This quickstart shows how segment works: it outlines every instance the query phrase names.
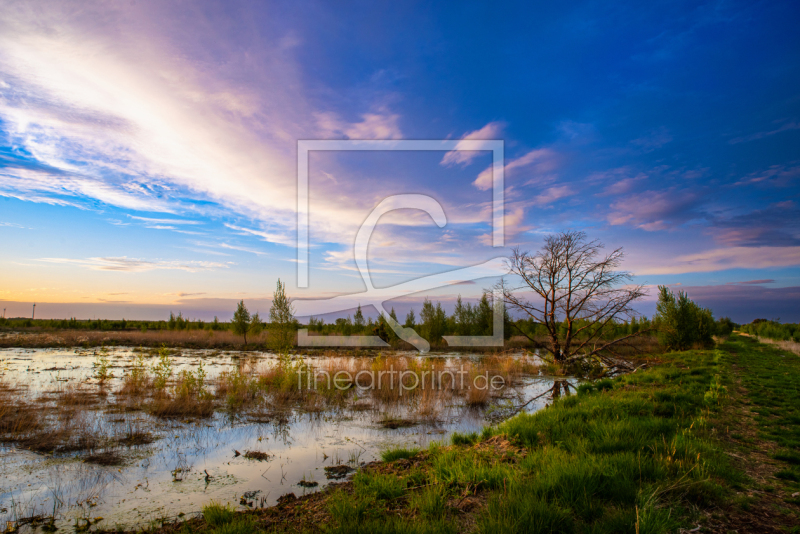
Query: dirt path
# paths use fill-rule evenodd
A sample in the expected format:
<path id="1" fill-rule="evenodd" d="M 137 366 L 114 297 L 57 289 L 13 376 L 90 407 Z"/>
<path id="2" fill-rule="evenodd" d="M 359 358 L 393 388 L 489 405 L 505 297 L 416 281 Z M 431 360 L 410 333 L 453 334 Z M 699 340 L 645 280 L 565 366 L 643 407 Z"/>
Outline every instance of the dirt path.
<path id="1" fill-rule="evenodd" d="M 740 339 L 723 345 L 730 370 L 729 394 L 732 400 L 720 419 L 720 435 L 724 450 L 747 475 L 751 479 L 744 487 L 736 488 L 736 497 L 726 510 L 707 511 L 703 532 L 772 533 L 800 532 L 800 485 L 797 480 L 800 470 L 793 460 L 797 450 L 793 429 L 784 427 L 795 421 L 800 410 L 800 399 L 791 386 L 800 382 L 800 366 L 790 355 L 750 339 Z M 774 435 L 776 429 L 785 429 L 785 440 L 780 444 Z"/>

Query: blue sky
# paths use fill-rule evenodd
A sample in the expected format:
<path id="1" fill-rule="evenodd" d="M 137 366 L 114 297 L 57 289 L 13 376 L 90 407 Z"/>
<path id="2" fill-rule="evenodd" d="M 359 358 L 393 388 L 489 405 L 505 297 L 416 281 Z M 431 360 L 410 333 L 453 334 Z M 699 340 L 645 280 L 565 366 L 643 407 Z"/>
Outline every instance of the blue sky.
<path id="1" fill-rule="evenodd" d="M 219 2 L 5 2 L 0 23 L 0 232 L 2 243 L 0 295 L 8 315 L 27 315 L 34 300 L 41 316 L 163 317 L 170 309 L 200 318 L 228 317 L 233 302 L 243 298 L 264 313 L 278 276 L 294 297 L 315 298 L 363 290 L 351 249 L 359 225 L 380 200 L 391 194 L 424 193 L 441 202 L 449 223 L 441 229 L 420 212 L 406 211 L 385 216 L 369 244 L 374 284 L 387 285 L 480 262 L 509 252 L 489 246 L 491 193 L 485 180 L 491 153 L 312 153 L 310 160 L 311 287 L 296 289 L 296 146 L 300 139 L 502 139 L 505 144 L 506 245 L 535 249 L 547 233 L 572 228 L 627 251 L 626 266 L 640 283 L 674 285 L 716 312 L 744 322 L 761 317 L 800 321 L 800 36 L 795 29 L 800 9 L 794 2 L 467 3 L 431 5 L 425 3 Z M 448 302 L 457 292 L 476 297 L 482 284 L 444 288 L 431 294 Z M 652 298 L 641 309 L 652 314 Z"/>

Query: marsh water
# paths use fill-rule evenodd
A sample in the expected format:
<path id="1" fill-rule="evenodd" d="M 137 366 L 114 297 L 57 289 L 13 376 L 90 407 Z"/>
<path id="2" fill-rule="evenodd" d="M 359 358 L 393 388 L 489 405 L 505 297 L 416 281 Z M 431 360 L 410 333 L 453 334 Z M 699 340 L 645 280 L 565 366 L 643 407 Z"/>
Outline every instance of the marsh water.
<path id="1" fill-rule="evenodd" d="M 113 348 L 105 352 L 113 376 L 103 386 L 102 401 L 92 406 L 80 422 L 108 435 L 124 435 L 132 430 L 153 435 L 153 442 L 114 448 L 122 458 L 120 465 L 98 465 L 85 460 L 90 452 L 79 450 L 50 453 L 33 452 L 11 442 L 0 444 L 0 521 L 5 525 L 29 529 L 52 517 L 57 528 L 94 524 L 107 528 L 141 526 L 153 522 L 195 513 L 211 501 L 229 503 L 237 507 L 271 506 L 285 493 L 299 495 L 321 489 L 330 484 L 325 467 L 347 466 L 341 473 L 380 458 L 380 452 L 393 446 L 424 447 L 435 441 L 446 441 L 453 432 L 471 433 L 497 421 L 498 415 L 551 388 L 554 380 L 537 372 L 521 376 L 501 394 L 476 408 L 454 397 L 440 404 L 434 414 L 410 419 L 412 408 L 401 401 L 391 414 L 408 423 L 397 428 L 386 428 L 386 408 L 356 402 L 342 407 L 311 411 L 294 408 L 279 416 L 261 420 L 220 409 L 209 418 L 157 418 L 144 411 L 109 410 L 123 375 L 138 355 L 135 348 Z M 74 383 L 97 389 L 94 378 L 97 349 L 0 349 L 0 374 L 5 385 L 45 406 L 49 396 Z M 220 374 L 240 366 L 243 358 L 268 364 L 276 359 L 275 355 L 183 349 L 173 356 L 176 371 L 194 368 L 202 362 L 211 385 Z M 436 356 L 450 364 L 480 358 L 480 354 L 450 353 Z M 330 356 L 301 356 L 310 366 L 322 366 Z M 531 412 L 542 408 L 548 400 L 544 397 L 523 408 Z M 264 453 L 261 460 L 246 456 L 246 451 Z M 510 354 L 509 358 L 531 358 L 524 354 Z"/>

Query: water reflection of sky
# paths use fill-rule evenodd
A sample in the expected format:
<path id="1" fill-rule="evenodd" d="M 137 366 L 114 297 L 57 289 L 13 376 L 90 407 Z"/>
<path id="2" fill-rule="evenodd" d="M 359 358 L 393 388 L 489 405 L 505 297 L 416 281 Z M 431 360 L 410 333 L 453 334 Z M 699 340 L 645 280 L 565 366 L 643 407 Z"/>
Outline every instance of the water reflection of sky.
<path id="1" fill-rule="evenodd" d="M 189 422 L 155 419 L 144 413 L 112 414 L 99 410 L 90 412 L 96 423 L 110 434 L 114 426 L 133 427 L 152 432 L 161 438 L 149 445 L 123 449 L 127 461 L 123 467 L 103 467 L 82 462 L 79 455 L 42 455 L 8 446 L 0 447 L 0 521 L 13 521 L 24 517 L 57 515 L 56 525 L 71 526 L 77 518 L 103 518 L 102 526 L 145 524 L 155 519 L 197 512 L 212 500 L 238 505 L 243 494 L 250 492 L 256 505 L 273 505 L 281 495 L 292 492 L 298 495 L 323 488 L 328 484 L 323 467 L 345 464 L 359 465 L 379 458 L 381 450 L 398 445 L 426 447 L 429 443 L 448 439 L 451 433 L 480 431 L 488 422 L 486 410 L 465 407 L 454 401 L 443 404 L 435 417 L 408 428 L 388 429 L 377 424 L 382 410 L 359 411 L 343 409 L 314 413 L 294 413 L 286 423 L 255 423 L 219 412 L 211 419 Z M 6 383 L 27 387 L 28 394 L 35 397 L 74 381 L 84 381 L 92 376 L 92 366 L 99 351 L 79 349 L 8 349 L 0 351 L 0 371 Z M 176 371 L 197 365 L 202 360 L 210 380 L 238 363 L 241 353 L 200 350 L 183 350 L 173 357 Z M 551 378 L 528 376 L 505 402 L 515 403 L 532 397 L 552 386 Z M 113 393 L 125 366 L 131 365 L 137 354 L 131 348 L 114 348 L 107 353 L 115 376 L 106 388 Z M 234 453 L 250 450 L 263 451 L 273 456 L 267 461 L 248 460 Z M 318 482 L 318 487 L 307 489 L 296 485 L 301 480 Z M 525 408 L 531 411 L 539 410 L 546 401 L 545 397 Z M 407 408 L 399 407 L 392 415 L 406 416 Z M 469 355 L 448 354 L 452 361 Z M 259 359 L 267 361 L 275 357 L 263 354 Z M 323 363 L 323 358 L 310 358 L 316 364 Z M 186 469 L 173 477 L 177 468 Z"/>

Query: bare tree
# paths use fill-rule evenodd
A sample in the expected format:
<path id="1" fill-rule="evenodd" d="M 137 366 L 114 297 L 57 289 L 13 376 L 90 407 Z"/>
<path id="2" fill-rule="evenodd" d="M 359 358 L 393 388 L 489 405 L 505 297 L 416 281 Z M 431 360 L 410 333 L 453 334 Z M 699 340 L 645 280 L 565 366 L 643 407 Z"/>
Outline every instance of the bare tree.
<path id="1" fill-rule="evenodd" d="M 541 344 L 523 331 L 518 330 L 539 347 L 547 350 L 555 361 L 562 363 L 595 356 L 602 359 L 604 351 L 611 352 L 612 347 L 638 334 L 626 335 L 609 341 L 603 336 L 616 319 L 634 317 L 635 313 L 630 304 L 646 295 L 642 285 L 630 286 L 631 273 L 615 270 L 621 265 L 624 254 L 621 247 L 603 256 L 604 245 L 597 240 L 589 240 L 584 232 L 568 231 L 546 237 L 542 250 L 534 254 L 515 248 L 507 261 L 509 272 L 517 282 L 501 281 L 498 286 L 508 307 L 521 312 L 536 323 L 545 325 L 550 343 Z"/>

